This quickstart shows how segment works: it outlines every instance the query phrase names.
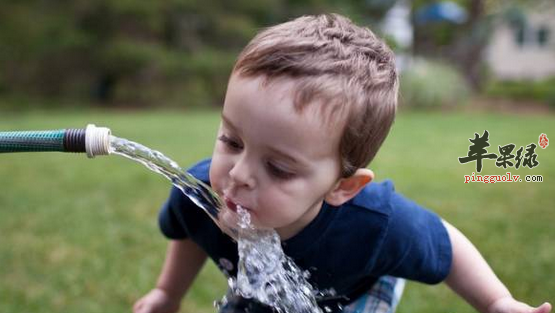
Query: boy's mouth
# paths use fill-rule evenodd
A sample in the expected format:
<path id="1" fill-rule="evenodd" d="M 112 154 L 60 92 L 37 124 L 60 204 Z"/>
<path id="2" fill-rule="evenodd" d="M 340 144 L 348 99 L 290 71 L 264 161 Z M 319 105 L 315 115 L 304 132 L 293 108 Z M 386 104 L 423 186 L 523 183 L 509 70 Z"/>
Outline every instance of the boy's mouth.
<path id="1" fill-rule="evenodd" d="M 240 207 L 248 211 L 248 208 L 245 207 L 234 202 L 234 201 L 227 197 L 224 197 L 224 201 L 227 207 L 228 208 L 232 211 L 236 213 L 237 213 L 238 207 Z"/>

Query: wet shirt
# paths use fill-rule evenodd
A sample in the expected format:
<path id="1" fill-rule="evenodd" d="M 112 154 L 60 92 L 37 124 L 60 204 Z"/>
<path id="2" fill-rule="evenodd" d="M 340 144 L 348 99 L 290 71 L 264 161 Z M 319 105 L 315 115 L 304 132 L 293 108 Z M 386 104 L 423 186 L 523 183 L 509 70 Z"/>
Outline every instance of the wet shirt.
<path id="1" fill-rule="evenodd" d="M 293 259 L 300 268 L 310 272 L 309 281 L 315 289 L 323 291 L 334 289 L 335 296 L 327 295 L 318 301 L 321 307 L 335 308 L 353 301 L 372 287 L 379 277 L 386 275 L 401 277 L 430 284 L 438 283 L 445 279 L 451 267 L 452 253 L 450 241 L 446 230 L 438 216 L 395 192 L 392 181 L 368 184 L 358 195 L 340 207 L 335 207 L 325 203 L 314 220 L 295 236 L 282 242 L 283 251 Z M 235 277 L 237 273 L 238 256 L 237 243 L 221 231 L 204 211 L 198 207 L 175 186 L 171 191 L 169 198 L 160 210 L 159 219 L 160 228 L 164 235 L 171 239 L 182 239 L 189 238 L 199 245 L 226 275 Z M 209 174 L 210 160 L 205 160 L 190 168 L 188 172 L 209 185 Z"/>

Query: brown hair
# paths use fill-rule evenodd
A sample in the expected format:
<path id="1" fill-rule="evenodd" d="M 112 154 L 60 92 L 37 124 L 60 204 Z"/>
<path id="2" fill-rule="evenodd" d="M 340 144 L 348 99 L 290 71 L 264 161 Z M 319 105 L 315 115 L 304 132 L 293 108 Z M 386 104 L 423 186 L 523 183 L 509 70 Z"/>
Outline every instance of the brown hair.
<path id="1" fill-rule="evenodd" d="M 340 144 L 340 153 L 342 165 L 341 177 L 349 177 L 359 168 L 366 167 L 372 160 L 386 137 L 393 122 L 397 105 L 398 81 L 393 52 L 367 28 L 359 27 L 343 16 L 333 15 L 305 16 L 263 30 L 244 48 L 235 65 L 233 72 L 246 77 L 263 76 L 268 80 L 285 77 L 297 79 L 295 102 L 298 109 L 318 99 L 330 105 L 333 114 L 341 113 L 345 118 Z"/>

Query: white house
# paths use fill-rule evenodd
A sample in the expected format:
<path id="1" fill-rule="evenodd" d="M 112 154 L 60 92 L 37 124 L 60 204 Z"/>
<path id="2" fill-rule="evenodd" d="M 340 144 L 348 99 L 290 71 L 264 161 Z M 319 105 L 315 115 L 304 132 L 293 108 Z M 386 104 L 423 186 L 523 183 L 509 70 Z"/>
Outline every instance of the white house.
<path id="1" fill-rule="evenodd" d="M 526 22 L 519 26 L 511 26 L 507 21 L 498 23 L 495 27 L 490 42 L 486 51 L 486 59 L 490 69 L 495 76 L 499 79 L 508 80 L 531 79 L 540 79 L 548 77 L 555 77 L 555 4 L 549 0 L 542 5 L 525 13 L 526 18 Z"/>

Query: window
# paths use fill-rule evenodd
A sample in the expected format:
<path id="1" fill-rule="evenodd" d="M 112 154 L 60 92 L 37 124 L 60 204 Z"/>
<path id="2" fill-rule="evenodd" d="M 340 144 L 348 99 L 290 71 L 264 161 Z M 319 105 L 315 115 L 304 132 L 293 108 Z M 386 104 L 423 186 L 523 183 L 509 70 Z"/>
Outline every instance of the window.
<path id="1" fill-rule="evenodd" d="M 515 36 L 515 40 L 518 45 L 518 46 L 523 47 L 527 38 L 526 33 L 527 28 L 526 27 L 524 23 L 519 23 L 515 28 L 514 34 Z"/>
<path id="2" fill-rule="evenodd" d="M 538 29 L 537 34 L 538 45 L 542 47 L 547 45 L 549 41 L 550 34 L 550 30 L 545 26 L 542 26 Z"/>

